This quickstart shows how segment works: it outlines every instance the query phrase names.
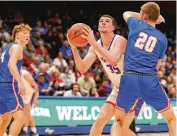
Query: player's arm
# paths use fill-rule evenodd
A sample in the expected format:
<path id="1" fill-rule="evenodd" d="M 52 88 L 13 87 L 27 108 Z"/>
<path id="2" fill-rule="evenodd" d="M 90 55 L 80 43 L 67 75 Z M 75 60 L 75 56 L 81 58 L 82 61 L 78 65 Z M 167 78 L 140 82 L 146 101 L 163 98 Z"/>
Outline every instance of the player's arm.
<path id="1" fill-rule="evenodd" d="M 68 41 L 71 46 L 72 51 L 75 63 L 76 63 L 77 68 L 79 72 L 84 73 L 89 69 L 96 59 L 96 54 L 95 54 L 93 49 L 91 48 L 93 47 L 90 47 L 88 52 L 86 56 L 85 56 L 83 60 L 81 58 L 78 51 L 77 47 L 73 46 L 70 42 L 68 38 Z"/>
<path id="2" fill-rule="evenodd" d="M 18 83 L 22 82 L 22 80 L 20 76 L 20 74 L 18 70 L 17 65 L 16 65 L 18 60 L 20 60 L 23 52 L 23 47 L 19 45 L 15 44 L 17 45 L 13 45 L 10 49 L 9 54 L 10 56 L 8 64 L 9 71 L 10 71 L 12 75 Z"/>
<path id="3" fill-rule="evenodd" d="M 107 50 L 98 44 L 95 39 L 92 31 L 90 28 L 84 28 L 83 32 L 84 32 L 86 36 L 82 36 L 85 38 L 86 38 L 94 49 L 95 50 L 108 62 L 113 66 L 116 65 L 120 58 L 122 54 L 123 53 L 124 53 L 126 45 L 126 41 L 127 42 L 125 38 L 121 36 L 115 41 L 114 50 L 111 52 Z"/>
<path id="4" fill-rule="evenodd" d="M 35 92 L 35 96 L 37 99 L 38 95 L 38 85 L 37 84 L 30 73 L 29 72 L 25 70 L 25 71 L 22 72 L 23 75 L 27 82 L 33 87 L 34 87 Z"/>
<path id="5" fill-rule="evenodd" d="M 140 17 L 140 13 L 129 11 L 127 11 L 123 13 L 123 17 L 126 22 L 127 22 L 128 18 L 130 17 L 134 17 L 140 20 L 141 18 Z"/>
<path id="6" fill-rule="evenodd" d="M 156 24 L 159 24 L 163 22 L 164 24 L 165 22 L 165 20 L 163 16 L 161 15 L 160 15 L 156 22 Z"/>
<path id="7" fill-rule="evenodd" d="M 158 71 L 161 65 L 163 59 L 159 59 L 157 63 L 157 67 L 156 65 L 157 68 L 157 72 Z"/>
<path id="8" fill-rule="evenodd" d="M 141 20 L 141 16 L 140 13 L 137 12 L 127 11 L 123 13 L 123 17 L 126 22 L 127 22 L 129 17 L 134 17 L 140 20 Z M 165 20 L 161 14 L 156 22 L 158 24 L 162 23 L 163 21 L 165 24 Z"/>
<path id="9" fill-rule="evenodd" d="M 121 57 L 124 52 L 125 52 L 126 42 L 127 42 L 125 38 L 121 36 L 115 41 L 114 47 L 111 51 L 111 52 L 99 45 L 96 41 L 92 43 L 91 44 L 94 49 L 109 63 L 113 66 L 115 66 Z"/>

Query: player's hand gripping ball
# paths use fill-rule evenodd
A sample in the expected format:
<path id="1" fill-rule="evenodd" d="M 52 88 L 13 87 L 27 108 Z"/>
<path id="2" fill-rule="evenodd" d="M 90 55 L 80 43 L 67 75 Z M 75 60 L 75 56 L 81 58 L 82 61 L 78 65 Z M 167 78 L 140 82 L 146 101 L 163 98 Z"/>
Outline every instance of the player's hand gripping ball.
<path id="1" fill-rule="evenodd" d="M 80 36 L 84 34 L 82 31 L 83 28 L 87 26 L 86 24 L 82 23 L 77 23 L 75 24 L 68 30 L 67 37 L 69 41 L 72 45 L 72 46 L 83 47 L 87 45 L 88 43 L 87 39 L 83 38 L 84 37 Z"/>

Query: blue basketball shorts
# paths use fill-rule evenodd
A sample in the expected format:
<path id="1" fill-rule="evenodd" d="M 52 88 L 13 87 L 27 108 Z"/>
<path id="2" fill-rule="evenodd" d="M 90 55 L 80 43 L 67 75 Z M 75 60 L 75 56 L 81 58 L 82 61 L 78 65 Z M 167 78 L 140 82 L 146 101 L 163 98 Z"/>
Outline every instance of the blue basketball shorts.
<path id="1" fill-rule="evenodd" d="M 24 105 L 22 99 L 22 98 L 18 93 L 18 84 L 13 82 L 12 83 L 8 82 L 10 83 L 0 83 L 0 115 L 2 116 L 8 113 L 12 113 L 18 110 L 19 108 L 23 110 L 24 109 Z"/>
<path id="2" fill-rule="evenodd" d="M 156 111 L 161 112 L 165 111 L 165 110 L 169 109 L 170 105 L 170 101 L 166 93 L 163 88 L 160 84 L 157 76 L 142 75 L 134 74 L 123 74 L 121 77 L 119 92 L 116 103 L 117 103 L 117 105 L 118 109 L 125 110 L 126 113 L 133 111 L 137 108 L 140 109 L 136 106 L 140 105 L 140 99 L 146 102 L 147 104 L 152 106 Z"/>

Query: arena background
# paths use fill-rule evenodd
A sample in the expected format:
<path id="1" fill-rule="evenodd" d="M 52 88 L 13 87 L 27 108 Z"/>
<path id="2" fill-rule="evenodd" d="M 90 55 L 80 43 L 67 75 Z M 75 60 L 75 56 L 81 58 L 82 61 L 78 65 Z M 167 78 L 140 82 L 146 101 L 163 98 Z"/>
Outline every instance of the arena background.
<path id="1" fill-rule="evenodd" d="M 66 33 L 69 27 L 75 23 L 82 22 L 87 24 L 94 30 L 96 39 L 100 38 L 97 29 L 98 18 L 103 14 L 109 14 L 115 18 L 118 24 L 115 32 L 127 38 L 127 27 L 122 17 L 122 13 L 127 10 L 139 12 L 140 6 L 146 2 L 131 1 L 98 2 L 87 2 L 83 1 L 77 2 L 51 2 L 47 1 L 39 2 L 18 2 L 0 1 L 0 45 L 1 49 L 7 45 L 11 41 L 10 36 L 14 25 L 21 23 L 27 23 L 34 28 L 33 29 L 30 42 L 27 46 L 24 53 L 25 65 L 39 84 L 38 78 L 42 72 L 46 81 L 40 89 L 49 88 L 49 92 L 44 94 L 40 92 L 39 102 L 38 106 L 34 106 L 31 112 L 35 119 L 39 135 L 51 135 L 68 134 L 72 135 L 77 134 L 88 134 L 91 126 L 96 118 L 101 106 L 106 98 L 109 94 L 110 86 L 111 86 L 109 82 L 106 86 L 103 83 L 107 77 L 100 65 L 99 61 L 96 61 L 89 71 L 89 77 L 95 81 L 96 89 L 99 97 L 92 96 L 93 94 L 79 98 L 63 97 L 65 92 L 71 89 L 71 84 L 77 82 L 82 75 L 78 72 L 74 65 L 71 50 L 66 40 Z M 167 36 L 169 44 L 163 63 L 158 74 L 160 82 L 161 82 L 172 101 L 175 112 L 177 115 L 176 98 L 176 1 L 162 2 L 164 1 L 157 1 L 161 8 L 161 13 L 164 17 L 167 23 L 158 25 L 157 28 L 163 32 Z M 140 136 L 153 135 L 151 136 L 167 136 L 167 127 L 162 117 L 148 106 L 147 106 L 143 115 L 143 116 L 136 120 L 136 129 Z M 83 58 L 87 52 L 89 45 L 87 47 L 79 49 L 81 57 Z M 104 129 L 104 133 L 108 134 L 113 120 L 111 120 Z M 57 80 L 59 83 L 57 87 L 53 87 L 55 77 L 54 76 L 55 72 L 57 73 Z M 57 56 L 61 56 L 58 58 L 63 60 L 66 63 L 61 65 L 57 60 Z M 59 71 L 52 71 L 54 65 Z M 64 56 L 58 55 L 58 52 Z M 164 133 L 158 133 L 160 132 L 166 132 Z M 46 63 L 49 65 L 44 65 Z"/>

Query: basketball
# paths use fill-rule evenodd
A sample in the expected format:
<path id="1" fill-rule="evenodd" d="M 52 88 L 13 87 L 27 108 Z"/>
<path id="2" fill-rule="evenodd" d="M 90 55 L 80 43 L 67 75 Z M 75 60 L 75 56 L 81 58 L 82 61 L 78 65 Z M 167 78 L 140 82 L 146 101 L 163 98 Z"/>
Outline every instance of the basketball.
<path id="1" fill-rule="evenodd" d="M 83 47 L 87 45 L 88 43 L 87 39 L 84 38 L 80 35 L 84 34 L 82 31 L 82 29 L 86 26 L 88 26 L 86 24 L 82 23 L 77 23 L 73 25 L 68 31 L 68 38 L 71 44 L 78 47 Z"/>

